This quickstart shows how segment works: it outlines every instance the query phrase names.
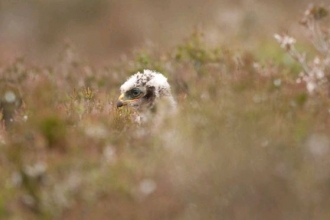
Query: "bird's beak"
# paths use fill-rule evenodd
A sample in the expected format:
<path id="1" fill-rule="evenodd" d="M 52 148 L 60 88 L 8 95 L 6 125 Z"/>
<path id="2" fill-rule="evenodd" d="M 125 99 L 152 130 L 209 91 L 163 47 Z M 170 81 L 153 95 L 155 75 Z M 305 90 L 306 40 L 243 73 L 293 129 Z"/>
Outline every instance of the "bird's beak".
<path id="1" fill-rule="evenodd" d="M 117 108 L 121 107 L 127 104 L 123 99 L 124 98 L 124 94 L 121 94 L 118 99 L 117 104 Z"/>

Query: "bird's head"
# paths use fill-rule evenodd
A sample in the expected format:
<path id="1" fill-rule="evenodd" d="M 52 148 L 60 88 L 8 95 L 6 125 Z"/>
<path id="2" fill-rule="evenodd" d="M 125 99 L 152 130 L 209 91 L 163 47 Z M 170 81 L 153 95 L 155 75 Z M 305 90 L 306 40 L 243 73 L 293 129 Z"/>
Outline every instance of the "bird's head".
<path id="1" fill-rule="evenodd" d="M 119 98 L 118 97 L 117 107 L 121 107 L 126 105 L 132 107 L 140 112 L 153 108 L 157 99 L 164 98 L 169 98 L 174 103 L 170 90 L 170 86 L 167 81 L 167 78 L 160 73 L 149 70 L 145 70 L 141 73 L 139 72 L 131 76 L 120 88 L 121 94 Z"/>

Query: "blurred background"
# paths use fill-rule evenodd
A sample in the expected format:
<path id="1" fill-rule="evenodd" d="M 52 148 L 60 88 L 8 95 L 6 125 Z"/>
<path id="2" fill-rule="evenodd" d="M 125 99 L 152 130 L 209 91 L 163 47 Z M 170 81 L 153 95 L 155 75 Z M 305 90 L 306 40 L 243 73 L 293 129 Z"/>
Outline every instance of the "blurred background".
<path id="1" fill-rule="evenodd" d="M 127 1 L 109 0 L 0 0 L 0 120 L 0 150 L 0 219 L 175 219 L 179 220 L 222 219 L 266 220 L 330 219 L 330 92 L 330 41 L 321 52 L 308 41 L 313 32 L 298 23 L 311 2 L 304 0 L 170 0 L 166 1 L 154 0 Z M 178 115 L 163 118 L 162 123 L 135 124 L 134 119 L 137 113 L 127 108 L 116 109 L 116 104 L 120 87 L 130 75 L 147 68 L 161 72 L 168 78 L 174 96 L 178 103 Z M 320 25 L 315 38 L 329 40 L 330 34 L 319 34 L 330 25 L 321 23 L 328 10 L 322 7 L 310 7 L 307 14 L 312 25 Z M 276 33 L 285 33 L 297 39 L 295 48 L 293 38 L 279 36 L 280 44 L 273 38 Z M 315 94 L 307 91 L 308 81 L 315 87 Z M 307 53 L 306 60 L 296 62 L 303 53 Z M 295 49 L 296 58 L 287 54 Z"/>
<path id="2" fill-rule="evenodd" d="M 216 0 L 156 0 L 130 1 L 108 0 L 50 0 L 46 1 L 34 0 L 0 0 L 0 62 L 8 62 L 18 56 L 25 56 L 28 61 L 47 63 L 53 63 L 56 59 L 61 46 L 66 42 L 70 42 L 74 44 L 79 52 L 90 61 L 103 64 L 117 59 L 131 51 L 146 44 L 151 43 L 160 49 L 174 46 L 189 36 L 193 29 L 198 28 L 203 30 L 210 44 L 232 44 L 236 46 L 253 47 L 256 40 L 260 41 L 262 36 L 266 40 L 273 40 L 273 34 L 291 29 L 292 22 L 296 24 L 310 1 L 304 0 Z"/>

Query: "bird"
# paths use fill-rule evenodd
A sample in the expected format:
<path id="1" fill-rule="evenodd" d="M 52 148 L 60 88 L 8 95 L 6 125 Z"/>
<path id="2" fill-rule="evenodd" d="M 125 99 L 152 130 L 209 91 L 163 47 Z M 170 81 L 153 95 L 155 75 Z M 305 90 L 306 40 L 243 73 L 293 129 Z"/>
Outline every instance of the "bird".
<path id="1" fill-rule="evenodd" d="M 127 106 L 135 110 L 138 114 L 136 121 L 139 123 L 149 120 L 153 115 L 158 114 L 158 119 L 165 114 L 171 114 L 175 112 L 176 108 L 176 102 L 172 95 L 170 86 L 168 82 L 166 77 L 162 74 L 156 71 L 146 69 L 142 72 L 138 72 L 133 75 L 127 79 L 127 81 L 122 84 L 120 88 L 121 95 L 119 97 L 117 103 L 117 108 L 120 108 L 124 106 Z"/>

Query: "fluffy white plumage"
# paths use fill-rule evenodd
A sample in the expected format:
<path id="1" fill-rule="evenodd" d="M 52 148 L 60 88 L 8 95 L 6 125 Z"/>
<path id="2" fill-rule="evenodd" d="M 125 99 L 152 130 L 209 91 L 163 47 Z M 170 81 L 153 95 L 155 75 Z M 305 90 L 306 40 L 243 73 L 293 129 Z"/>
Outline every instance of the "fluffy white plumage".
<path id="1" fill-rule="evenodd" d="M 160 73 L 150 70 L 144 70 L 143 73 L 139 72 L 133 75 L 120 87 L 121 95 L 118 100 L 117 107 L 121 107 L 127 105 L 135 109 L 143 116 L 149 115 L 150 112 L 156 109 L 158 113 L 159 112 L 170 113 L 174 111 L 176 107 L 176 103 L 171 93 L 171 89 L 166 77 Z"/>
<path id="2" fill-rule="evenodd" d="M 170 86 L 167 81 L 167 78 L 165 77 L 160 73 L 154 71 L 148 70 L 144 70 L 143 74 L 139 72 L 133 75 L 120 87 L 121 93 L 125 93 L 127 91 L 136 87 L 155 87 L 155 93 L 156 97 L 159 97 L 165 95 L 169 95 L 170 93 Z"/>

